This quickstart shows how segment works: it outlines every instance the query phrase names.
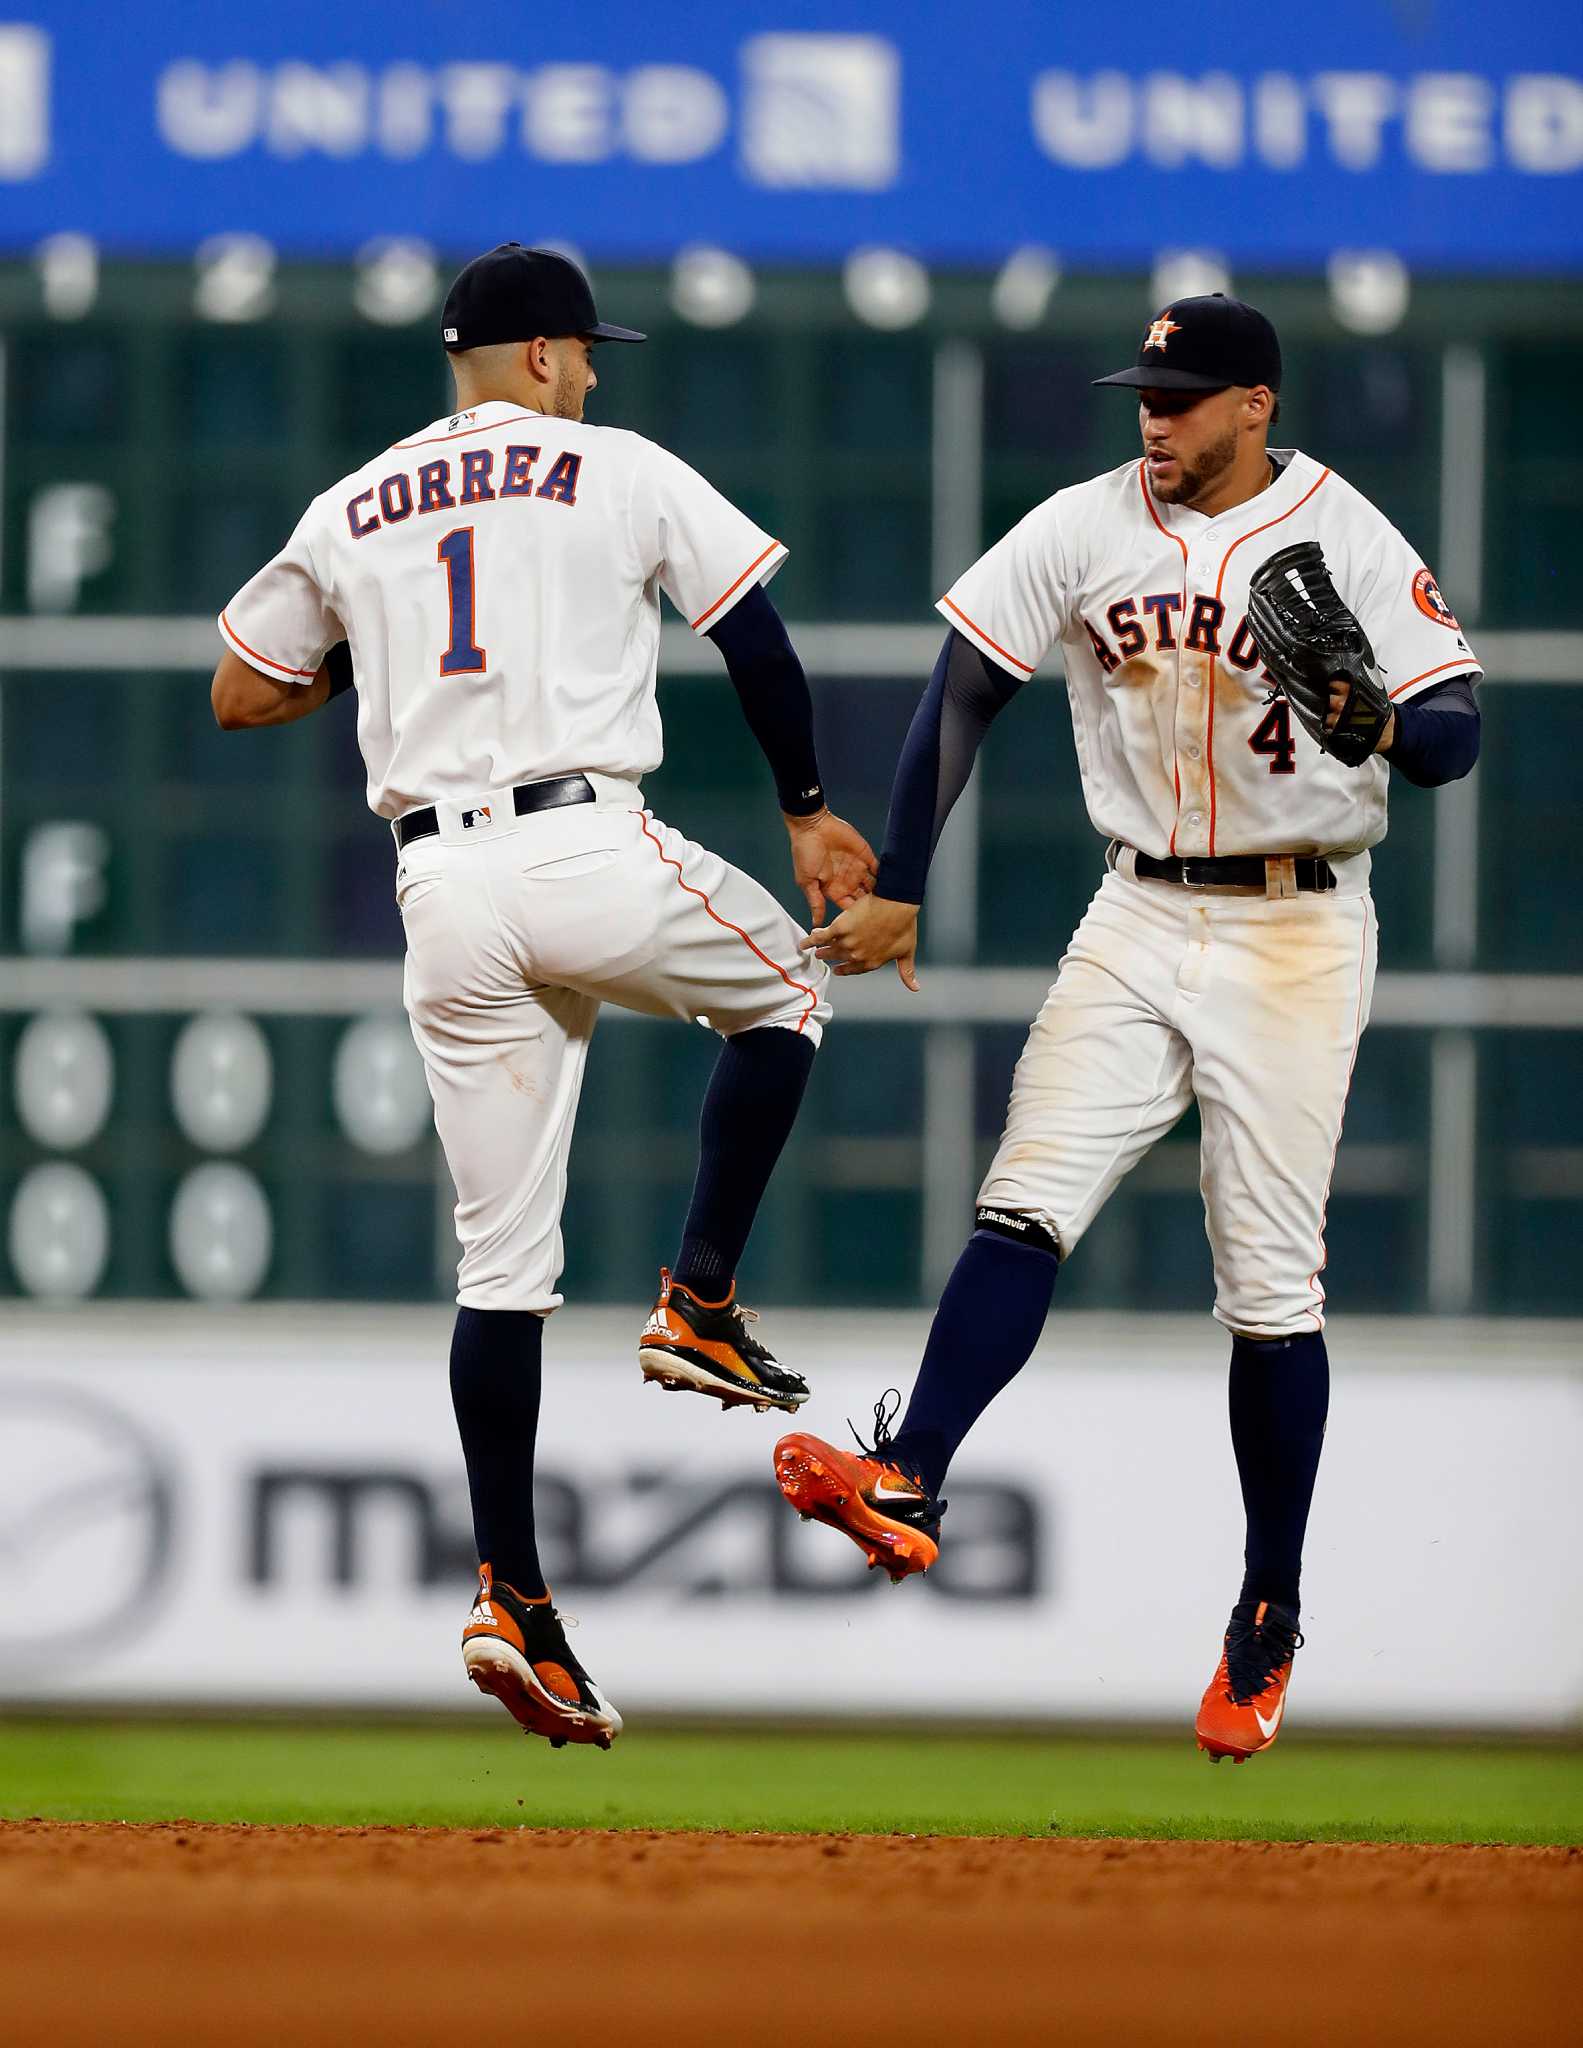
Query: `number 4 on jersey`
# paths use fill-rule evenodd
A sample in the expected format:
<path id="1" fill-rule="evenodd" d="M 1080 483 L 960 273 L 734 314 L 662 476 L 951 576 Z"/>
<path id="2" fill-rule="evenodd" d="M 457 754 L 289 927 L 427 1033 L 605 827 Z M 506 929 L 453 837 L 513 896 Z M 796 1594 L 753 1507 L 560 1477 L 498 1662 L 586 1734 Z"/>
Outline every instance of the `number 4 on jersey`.
<path id="1" fill-rule="evenodd" d="M 1289 704 L 1284 696 L 1277 695 L 1270 701 L 1264 717 L 1247 743 L 1255 753 L 1269 758 L 1271 774 L 1289 775 L 1295 772 L 1296 745 L 1292 734 Z"/>
<path id="2" fill-rule="evenodd" d="M 452 530 L 437 545 L 437 558 L 447 571 L 449 611 L 449 645 L 441 657 L 438 669 L 443 677 L 485 671 L 487 656 L 476 643 L 474 529 L 469 526 Z"/>

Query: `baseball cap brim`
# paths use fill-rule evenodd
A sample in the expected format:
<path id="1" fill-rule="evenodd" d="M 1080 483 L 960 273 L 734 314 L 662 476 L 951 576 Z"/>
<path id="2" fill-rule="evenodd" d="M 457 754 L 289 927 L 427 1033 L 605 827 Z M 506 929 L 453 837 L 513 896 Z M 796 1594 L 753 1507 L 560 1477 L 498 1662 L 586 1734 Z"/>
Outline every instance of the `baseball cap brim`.
<path id="1" fill-rule="evenodd" d="M 1225 378 L 1162 366 L 1158 368 L 1135 366 L 1091 381 L 1097 386 L 1116 386 L 1178 390 L 1216 391 L 1230 388 Z"/>
<path id="2" fill-rule="evenodd" d="M 611 323 L 601 322 L 587 330 L 584 338 L 631 343 L 642 343 L 649 337 L 644 333 Z"/>

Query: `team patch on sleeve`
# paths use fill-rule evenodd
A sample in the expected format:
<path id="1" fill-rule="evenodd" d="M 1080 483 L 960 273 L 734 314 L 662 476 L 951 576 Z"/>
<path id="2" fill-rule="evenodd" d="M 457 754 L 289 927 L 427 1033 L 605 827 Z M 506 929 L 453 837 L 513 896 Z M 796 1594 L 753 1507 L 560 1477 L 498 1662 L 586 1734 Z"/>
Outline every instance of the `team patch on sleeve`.
<path id="1" fill-rule="evenodd" d="M 1459 623 L 1439 590 L 1435 577 L 1427 567 L 1420 567 L 1413 580 L 1412 595 L 1416 607 L 1427 619 L 1455 631 L 1460 631 Z"/>

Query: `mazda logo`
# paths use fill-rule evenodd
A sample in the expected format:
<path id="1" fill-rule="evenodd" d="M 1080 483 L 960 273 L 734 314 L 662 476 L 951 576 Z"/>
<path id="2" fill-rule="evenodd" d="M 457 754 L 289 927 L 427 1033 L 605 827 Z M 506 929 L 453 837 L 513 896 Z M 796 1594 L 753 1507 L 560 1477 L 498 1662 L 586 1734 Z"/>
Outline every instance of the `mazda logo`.
<path id="1" fill-rule="evenodd" d="M 172 1555 L 175 1491 L 171 1470 L 155 1444 L 124 1410 L 98 1396 L 39 1383 L 2 1383 L 0 1387 L 0 1680 L 26 1670 L 36 1686 L 50 1662 L 68 1654 L 73 1665 L 142 1631 L 164 1590 Z"/>

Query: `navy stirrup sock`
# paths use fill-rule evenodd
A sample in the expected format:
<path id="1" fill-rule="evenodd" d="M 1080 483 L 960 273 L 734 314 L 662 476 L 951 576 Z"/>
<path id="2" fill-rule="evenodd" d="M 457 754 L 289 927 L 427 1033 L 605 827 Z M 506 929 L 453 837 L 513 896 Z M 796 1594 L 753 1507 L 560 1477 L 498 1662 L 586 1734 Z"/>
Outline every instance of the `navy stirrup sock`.
<path id="1" fill-rule="evenodd" d="M 808 1036 L 776 1025 L 737 1033 L 722 1044 L 701 1108 L 699 1166 L 674 1272 L 676 1280 L 707 1302 L 727 1297 L 770 1176 L 797 1116 L 817 1046 Z"/>
<path id="2" fill-rule="evenodd" d="M 1322 1334 L 1315 1332 L 1285 1339 L 1261 1340 L 1234 1336 L 1229 1381 L 1230 1423 L 1247 1520 L 1243 1600 L 1270 1600 L 1298 1610 L 1302 1546 L 1324 1437 L 1329 1395 L 1328 1359 Z"/>
<path id="3" fill-rule="evenodd" d="M 1021 1369 L 1033 1352 L 1048 1312 L 1060 1261 L 1054 1252 L 982 1227 L 975 1232 L 957 1261 L 940 1301 L 906 1413 L 886 1455 L 916 1470 L 930 1493 L 938 1495 L 951 1459 L 977 1418 Z"/>
<path id="4" fill-rule="evenodd" d="M 531 1600 L 547 1592 L 536 1547 L 533 1493 L 534 1459 L 540 1403 L 543 1318 L 529 1311 L 485 1311 L 459 1308 L 451 1347 L 450 1380 L 453 1403 L 465 1458 L 479 1559 L 490 1564 L 495 1577 Z"/>

